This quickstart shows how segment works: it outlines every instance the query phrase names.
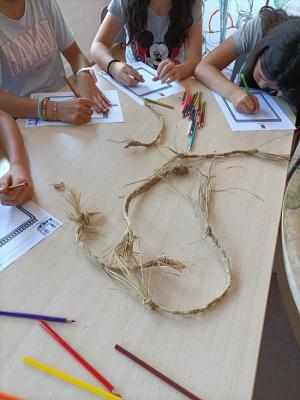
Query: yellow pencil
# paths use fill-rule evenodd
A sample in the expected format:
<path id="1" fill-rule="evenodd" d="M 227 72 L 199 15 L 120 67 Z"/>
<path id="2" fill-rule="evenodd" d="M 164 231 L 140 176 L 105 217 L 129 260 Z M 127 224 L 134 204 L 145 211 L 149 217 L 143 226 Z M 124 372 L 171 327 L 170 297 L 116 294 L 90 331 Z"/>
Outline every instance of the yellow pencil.
<path id="1" fill-rule="evenodd" d="M 13 185 L 8 186 L 7 189 L 11 190 L 27 186 L 29 184 L 26 182 L 22 182 L 24 183 L 21 183 Z"/>
<path id="2" fill-rule="evenodd" d="M 174 107 L 170 105 L 157 101 L 146 98 L 144 98 L 144 102 L 145 100 L 146 102 L 162 106 L 170 109 L 174 109 Z"/>
<path id="3" fill-rule="evenodd" d="M 90 392 L 104 398 L 108 400 L 119 400 L 122 398 L 112 394 L 97 387 L 83 381 L 75 377 L 69 375 L 52 367 L 46 365 L 40 362 L 29 357 L 24 357 L 23 362 L 31 366 L 51 375 L 70 383 L 82 389 Z"/>

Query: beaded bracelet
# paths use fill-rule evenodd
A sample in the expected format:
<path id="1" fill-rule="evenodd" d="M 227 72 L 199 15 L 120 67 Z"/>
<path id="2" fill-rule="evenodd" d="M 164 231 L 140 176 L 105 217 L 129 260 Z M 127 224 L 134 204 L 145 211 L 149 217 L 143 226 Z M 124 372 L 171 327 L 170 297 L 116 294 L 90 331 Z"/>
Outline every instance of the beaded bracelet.
<path id="1" fill-rule="evenodd" d="M 57 118 L 57 114 L 56 116 L 57 108 L 57 102 L 55 102 L 54 105 L 53 109 L 54 119 L 56 122 Z"/>
<path id="2" fill-rule="evenodd" d="M 42 109 L 42 100 L 38 100 L 37 107 L 37 114 L 39 119 L 42 120 L 43 120 Z"/>
<path id="3" fill-rule="evenodd" d="M 44 122 L 47 118 L 46 112 L 47 110 L 47 106 L 49 101 L 49 97 L 48 99 L 47 97 L 42 100 L 41 109 L 42 119 Z"/>

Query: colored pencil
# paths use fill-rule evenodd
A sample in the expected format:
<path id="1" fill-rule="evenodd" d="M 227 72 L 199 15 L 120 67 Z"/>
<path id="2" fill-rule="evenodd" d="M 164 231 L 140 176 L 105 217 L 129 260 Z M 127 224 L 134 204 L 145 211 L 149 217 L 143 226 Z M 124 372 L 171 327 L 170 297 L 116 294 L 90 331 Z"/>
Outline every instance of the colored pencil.
<path id="1" fill-rule="evenodd" d="M 12 190 L 23 187 L 25 187 L 29 184 L 27 182 L 23 182 L 18 184 L 8 186 L 7 189 Z"/>
<path id="2" fill-rule="evenodd" d="M 74 320 L 69 320 L 65 318 L 52 316 L 41 315 L 37 314 L 33 314 L 17 312 L 0 311 L 0 316 L 12 317 L 29 319 L 42 320 L 56 322 L 62 323 L 66 323 L 77 322 Z"/>
<path id="3" fill-rule="evenodd" d="M 144 98 L 145 101 L 150 103 L 162 106 L 170 109 L 174 109 L 174 107 L 170 105 L 154 100 L 148 99 L 149 98 Z"/>
<path id="4" fill-rule="evenodd" d="M 200 126 L 203 127 L 204 125 L 205 116 L 206 110 L 206 104 L 207 104 L 205 100 L 203 103 L 203 106 L 201 116 Z"/>
<path id="5" fill-rule="evenodd" d="M 187 95 L 187 96 L 183 104 L 182 111 L 183 117 L 184 115 L 186 110 L 188 106 L 189 105 L 192 98 L 192 96 L 191 95 Z"/>
<path id="6" fill-rule="evenodd" d="M 79 98 L 80 96 L 80 94 L 77 89 L 73 84 L 67 77 L 65 74 L 63 77 L 69 87 L 72 91 L 74 93 L 75 97 Z"/>
<path id="7" fill-rule="evenodd" d="M 187 149 L 189 150 L 187 151 L 191 151 L 196 137 L 198 128 L 199 126 L 197 121 L 196 121 L 194 126 L 193 129 L 188 145 Z"/>
<path id="8" fill-rule="evenodd" d="M 0 399 L 3 400 L 22 400 L 21 398 L 13 396 L 3 392 L 0 392 Z"/>
<path id="9" fill-rule="evenodd" d="M 62 338 L 47 324 L 43 321 L 40 321 L 40 326 L 47 332 L 66 350 L 87 370 L 102 384 L 112 393 L 116 394 L 116 392 L 113 385 L 106 380 L 95 368 L 91 365 Z"/>
<path id="10" fill-rule="evenodd" d="M 149 365 L 145 362 L 134 355 L 127 350 L 120 346 L 121 345 L 116 344 L 115 349 L 123 354 L 133 361 L 135 362 L 153 374 L 171 386 L 183 394 L 187 397 L 193 400 L 201 400 L 200 398 L 181 386 L 177 383 L 166 376 L 156 369 Z"/>
<path id="11" fill-rule="evenodd" d="M 252 94 L 245 78 L 244 74 L 240 74 L 240 77 L 243 84 L 245 88 L 246 92 L 248 96 L 251 96 Z"/>
<path id="12" fill-rule="evenodd" d="M 120 397 L 106 391 L 79 379 L 63 372 L 54 368 L 44 364 L 38 361 L 29 357 L 24 357 L 23 362 L 48 374 L 56 377 L 63 380 L 91 393 L 93 393 L 108 400 L 120 400 Z"/>

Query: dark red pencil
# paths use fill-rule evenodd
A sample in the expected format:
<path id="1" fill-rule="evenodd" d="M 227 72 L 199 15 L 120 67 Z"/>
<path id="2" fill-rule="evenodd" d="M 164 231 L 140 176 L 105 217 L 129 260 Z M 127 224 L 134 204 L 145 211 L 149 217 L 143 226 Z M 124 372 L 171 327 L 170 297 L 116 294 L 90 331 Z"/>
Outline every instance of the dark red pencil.
<path id="1" fill-rule="evenodd" d="M 183 394 L 187 397 L 193 400 L 201 400 L 200 398 L 189 391 L 163 374 L 134 355 L 127 350 L 120 346 L 121 345 L 116 344 L 115 349 L 123 354 L 150 372 Z"/>
<path id="2" fill-rule="evenodd" d="M 66 342 L 47 324 L 43 321 L 40 321 L 40 323 L 41 327 L 45 330 L 63 347 L 85 368 L 101 383 L 102 383 L 111 393 L 119 395 L 115 392 L 114 386 L 107 381 L 96 369 L 92 366 L 78 353 Z"/>

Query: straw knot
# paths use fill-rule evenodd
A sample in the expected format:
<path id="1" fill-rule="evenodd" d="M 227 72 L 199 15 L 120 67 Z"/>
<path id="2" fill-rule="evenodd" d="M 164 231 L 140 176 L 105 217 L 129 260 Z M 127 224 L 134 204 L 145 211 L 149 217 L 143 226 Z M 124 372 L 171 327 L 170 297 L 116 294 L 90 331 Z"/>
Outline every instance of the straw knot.
<path id="1" fill-rule="evenodd" d="M 211 236 L 212 236 L 212 231 L 211 226 L 207 225 L 204 232 L 204 238 Z"/>
<path id="2" fill-rule="evenodd" d="M 184 159 L 180 158 L 176 158 L 175 164 L 172 170 L 172 172 L 173 174 L 181 176 L 181 175 L 185 175 L 189 173 L 189 170 Z"/>
<path id="3" fill-rule="evenodd" d="M 148 305 L 154 312 L 158 307 L 156 303 L 152 300 L 150 296 L 149 296 L 145 299 L 144 300 L 144 304 Z"/>
<path id="4" fill-rule="evenodd" d="M 78 214 L 77 218 L 77 222 L 80 226 L 85 227 L 85 226 L 89 225 L 90 221 L 90 213 L 88 212 L 84 213 L 86 212 L 80 212 L 82 213 Z"/>
<path id="5" fill-rule="evenodd" d="M 258 149 L 251 149 L 247 151 L 249 155 L 252 155 L 258 153 Z"/>

